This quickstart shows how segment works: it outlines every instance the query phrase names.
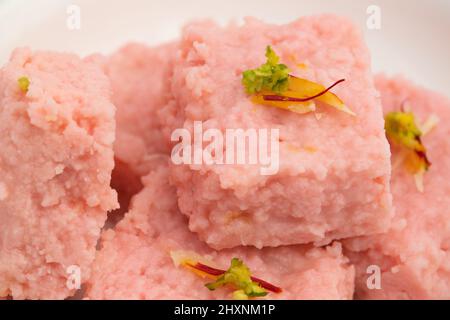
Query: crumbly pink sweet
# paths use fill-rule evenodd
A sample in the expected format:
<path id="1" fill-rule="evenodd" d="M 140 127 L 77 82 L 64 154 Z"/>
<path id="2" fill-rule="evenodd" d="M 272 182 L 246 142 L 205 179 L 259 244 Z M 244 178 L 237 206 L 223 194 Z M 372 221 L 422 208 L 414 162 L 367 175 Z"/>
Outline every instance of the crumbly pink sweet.
<path id="1" fill-rule="evenodd" d="M 211 292 L 203 285 L 209 280 L 200 277 L 183 267 L 175 265 L 171 257 L 174 252 L 189 252 L 199 255 L 218 266 L 225 269 L 229 266 L 231 258 L 239 257 L 249 266 L 253 274 L 282 288 L 282 294 L 268 294 L 267 299 L 352 299 L 354 270 L 342 255 L 340 244 L 336 243 L 326 248 L 313 248 L 309 246 L 297 246 L 259 249 L 253 248 L 243 248 L 215 251 L 197 239 L 196 235 L 188 230 L 187 218 L 178 211 L 175 190 L 168 184 L 168 170 L 166 165 L 160 165 L 143 180 L 145 188 L 132 199 L 131 209 L 115 229 L 106 231 L 102 237 L 101 248 L 97 255 L 93 269 L 93 274 L 87 288 L 87 297 L 94 299 L 226 299 L 231 297 L 231 290 L 224 288 Z"/>
<path id="2" fill-rule="evenodd" d="M 439 117 L 439 122 L 435 128 L 423 137 L 422 141 L 427 150 L 427 154 L 432 164 L 428 172 L 424 174 L 424 190 L 422 194 L 417 188 L 413 176 L 400 165 L 393 166 L 392 183 L 393 202 L 396 210 L 395 217 L 389 232 L 381 235 L 352 239 L 345 242 L 346 252 L 357 269 L 356 293 L 358 298 L 365 299 L 450 299 L 450 143 L 448 139 L 450 132 L 450 100 L 438 94 L 415 85 L 401 77 L 391 78 L 380 75 L 376 77 L 376 86 L 380 90 L 384 112 L 401 110 L 402 105 L 414 112 L 419 123 L 423 123 L 432 115 Z M 381 289 L 368 289 L 367 279 L 371 288 L 375 284 L 372 269 L 368 274 L 367 269 L 370 265 L 379 266 L 381 273 Z M 395 162 L 396 154 L 393 150 L 393 161 Z"/>
<path id="3" fill-rule="evenodd" d="M 173 61 L 176 50 L 176 43 L 171 43 L 155 47 L 149 47 L 143 44 L 135 43 L 129 43 L 108 57 L 102 57 L 96 61 L 100 63 L 111 82 L 113 94 L 112 99 L 117 108 L 116 118 L 117 122 L 116 140 L 114 145 L 115 159 L 115 166 L 112 176 L 112 186 L 119 192 L 119 200 L 121 208 L 110 215 L 107 225 L 114 225 L 116 220 L 120 219 L 127 210 L 131 197 L 143 187 L 139 179 L 148 172 L 147 162 L 153 157 L 157 157 L 161 154 L 168 154 L 170 150 L 169 138 L 164 137 L 165 133 L 163 129 L 164 118 L 157 117 L 161 107 L 168 104 L 170 95 L 170 80 Z M 166 106 L 165 111 L 170 120 L 170 110 Z"/>
<path id="4" fill-rule="evenodd" d="M 113 101 L 117 108 L 117 137 L 114 147 L 116 159 L 129 166 L 132 172 L 141 176 L 146 174 L 146 158 L 154 154 L 168 154 L 170 150 L 169 139 L 164 139 L 162 126 L 158 117 L 158 113 L 162 107 L 168 103 L 170 96 L 170 79 L 172 71 L 173 60 L 177 43 L 172 43 L 156 47 L 149 47 L 145 45 L 136 43 L 130 43 L 120 49 L 105 60 L 104 68 L 111 82 L 113 93 Z"/>
<path id="5" fill-rule="evenodd" d="M 117 207 L 116 193 L 110 187 L 111 172 L 114 165 L 112 148 L 115 135 L 115 107 L 110 101 L 110 89 L 108 79 L 96 64 L 81 60 L 76 55 L 45 52 L 32 52 L 28 49 L 16 49 L 12 55 L 10 62 L 0 70 L 0 296 L 11 296 L 16 299 L 62 299 L 76 292 L 65 284 L 70 275 L 68 266 L 80 267 L 80 282 L 86 281 L 90 274 L 90 267 L 95 255 L 95 247 L 108 211 Z M 25 75 L 30 81 L 28 92 L 19 89 L 18 79 Z"/>
<path id="6" fill-rule="evenodd" d="M 231 128 L 280 129 L 280 166 L 277 174 L 269 176 L 260 175 L 260 165 L 194 165 L 172 166 L 172 179 L 178 190 L 180 210 L 189 217 L 190 229 L 199 234 L 200 238 L 215 248 L 228 248 L 240 245 L 252 245 L 259 247 L 313 242 L 323 244 L 335 239 L 376 233 L 387 230 L 392 215 L 389 185 L 390 174 L 389 147 L 384 134 L 382 113 L 370 70 L 369 53 L 361 38 L 360 34 L 348 20 L 330 15 L 302 18 L 285 26 L 266 24 L 254 19 L 247 19 L 243 26 L 231 25 L 224 29 L 210 22 L 189 24 L 184 30 L 180 46 L 181 52 L 175 65 L 172 89 L 176 102 L 184 112 L 179 112 L 178 122 L 172 124 L 173 128 L 181 125 L 190 130 L 194 121 L 203 121 L 205 128 L 227 129 Z M 243 70 L 255 68 L 265 62 L 264 52 L 267 45 L 271 45 L 293 74 L 327 86 L 342 78 L 347 80 L 332 90 L 358 115 L 354 117 L 326 106 L 318 106 L 318 114 L 298 114 L 267 106 L 254 105 L 246 94 L 241 82 Z"/>

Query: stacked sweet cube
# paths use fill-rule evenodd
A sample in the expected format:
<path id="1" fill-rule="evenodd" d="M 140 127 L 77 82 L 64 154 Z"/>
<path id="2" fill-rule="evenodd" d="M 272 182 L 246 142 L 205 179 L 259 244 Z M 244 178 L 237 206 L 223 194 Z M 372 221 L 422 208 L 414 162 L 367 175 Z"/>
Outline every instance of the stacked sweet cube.
<path id="1" fill-rule="evenodd" d="M 84 296 L 93 299 L 333 299 L 372 298 L 450 298 L 450 230 L 448 204 L 450 185 L 446 179 L 449 168 L 449 100 L 399 79 L 372 76 L 369 53 L 358 30 L 346 19 L 329 15 L 302 18 L 287 25 L 273 25 L 249 18 L 243 24 L 220 27 L 210 21 L 187 24 L 177 42 L 153 48 L 131 43 L 109 57 L 92 57 L 83 60 L 62 54 L 16 52 L 9 64 L 0 71 L 0 142 L 3 147 L 0 155 L 0 295 L 15 298 L 66 298 L 76 290 L 67 288 L 66 267 L 81 264 Z M 226 136 L 227 129 L 257 130 L 276 129 L 279 160 L 275 171 L 262 175 L 263 163 L 181 163 L 173 160 L 180 142 L 173 134 L 179 130 L 195 138 L 198 124 Z M 398 150 L 386 138 L 384 114 L 404 109 L 404 101 L 422 123 L 423 139 L 431 164 L 420 181 L 394 160 Z M 337 84 L 312 99 L 281 101 L 279 91 L 258 94 L 247 90 L 242 74 L 263 65 L 271 49 L 289 71 L 289 81 L 299 81 L 324 88 Z M 96 246 L 107 212 L 117 208 L 110 185 L 113 158 L 112 186 L 118 191 L 124 217 L 109 214 L 120 222 L 107 224 Z M 380 286 L 371 286 L 371 267 L 380 268 Z M 77 244 L 71 237 L 72 231 L 84 236 Z M 205 146 L 201 143 L 189 150 L 194 154 Z M 67 68 L 77 68 L 73 75 L 60 71 Z M 251 152 L 249 144 L 236 151 Z M 29 83 L 23 91 L 24 76 Z"/>
<path id="2" fill-rule="evenodd" d="M 450 131 L 450 100 L 444 96 L 417 86 L 401 77 L 389 78 L 383 75 L 377 75 L 375 79 L 376 87 L 380 92 L 384 112 L 398 111 L 403 104 L 413 110 L 425 133 L 422 139 L 432 164 L 423 179 L 423 191 L 418 190 L 415 180 L 403 166 L 397 165 L 398 151 L 392 155 L 393 163 L 391 186 L 395 208 L 395 215 L 389 232 L 378 235 L 345 240 L 346 254 L 355 266 L 357 271 L 356 284 L 356 296 L 363 299 L 450 299 L 450 209 L 450 184 L 448 178 L 450 171 L 450 143 L 447 138 Z M 371 285 L 367 286 L 367 281 L 373 272 L 366 273 L 370 266 L 380 267 L 381 277 L 381 287 L 373 289 Z"/>
<path id="3" fill-rule="evenodd" d="M 391 216 L 389 147 L 384 134 L 381 108 L 370 71 L 370 59 L 359 33 L 348 20 L 327 16 L 303 18 L 288 25 L 277 26 L 250 19 L 242 26 L 233 26 L 223 29 L 213 24 L 193 24 L 186 27 L 181 40 L 180 58 L 174 68 L 173 85 L 176 89 L 173 94 L 179 108 L 184 109 L 182 125 L 190 129 L 196 120 L 224 131 L 229 128 L 279 129 L 279 168 L 277 174 L 261 175 L 260 165 L 207 165 L 176 166 L 172 171 L 172 177 L 178 192 L 180 210 L 189 217 L 190 229 L 211 246 L 221 249 L 244 245 L 263 247 L 316 242 L 323 245 L 337 239 L 386 231 Z M 264 62 L 263 53 L 270 44 L 294 75 L 328 86 L 338 79 L 347 80 L 334 90 L 357 115 L 353 116 L 320 105 L 317 111 L 302 115 L 264 106 L 255 106 L 244 90 L 241 82 L 243 71 L 257 67 Z"/>
<path id="4" fill-rule="evenodd" d="M 118 207 L 116 192 L 110 187 L 111 173 L 114 166 L 113 149 L 115 130 L 115 108 L 111 101 L 109 80 L 96 63 L 80 59 L 74 55 L 45 52 L 32 52 L 28 49 L 17 49 L 12 55 L 9 63 L 0 70 L 0 277 L 0 296 L 11 296 L 17 299 L 60 299 L 72 295 L 83 282 L 90 277 L 90 269 L 96 253 L 96 245 L 107 216 L 107 212 Z"/>

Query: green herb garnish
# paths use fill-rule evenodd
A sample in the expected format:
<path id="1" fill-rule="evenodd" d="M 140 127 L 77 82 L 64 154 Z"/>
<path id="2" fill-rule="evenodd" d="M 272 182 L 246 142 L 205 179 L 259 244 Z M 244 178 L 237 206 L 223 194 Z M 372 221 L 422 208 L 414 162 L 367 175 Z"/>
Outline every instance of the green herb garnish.
<path id="1" fill-rule="evenodd" d="M 214 290 L 220 287 L 227 285 L 231 285 L 237 289 L 233 294 L 234 299 L 247 299 L 250 297 L 260 297 L 265 296 L 269 293 L 256 282 L 251 279 L 251 273 L 249 269 L 243 262 L 243 261 L 237 258 L 233 258 L 231 261 L 231 266 L 225 273 L 218 277 L 216 281 L 206 284 L 206 287 L 211 290 Z"/>
<path id="2" fill-rule="evenodd" d="M 242 82 L 248 94 L 254 94 L 263 91 L 268 91 L 276 93 L 281 93 L 288 89 L 289 81 L 289 70 L 287 66 L 279 63 L 279 58 L 270 46 L 267 46 L 265 55 L 267 59 L 266 63 L 255 69 L 244 71 Z"/>
<path id="3" fill-rule="evenodd" d="M 408 168 L 415 173 L 428 170 L 428 169 L 431 164 L 427 158 L 426 154 L 426 150 L 421 140 L 422 132 L 416 122 L 414 114 L 411 112 L 391 112 L 385 115 L 385 126 L 386 134 L 389 140 L 413 152 L 414 156 L 413 158 L 408 158 Z"/>
<path id="4" fill-rule="evenodd" d="M 19 78 L 18 77 L 17 83 L 18 81 L 19 88 L 20 88 L 22 92 L 27 93 L 30 83 L 29 77 L 23 76 Z"/>
<path id="5" fill-rule="evenodd" d="M 385 129 L 388 137 L 397 143 L 406 147 L 410 149 L 416 150 L 423 150 L 423 146 L 419 140 L 422 134 L 421 130 L 419 128 L 416 124 L 414 114 L 410 112 L 391 112 L 385 115 Z"/>

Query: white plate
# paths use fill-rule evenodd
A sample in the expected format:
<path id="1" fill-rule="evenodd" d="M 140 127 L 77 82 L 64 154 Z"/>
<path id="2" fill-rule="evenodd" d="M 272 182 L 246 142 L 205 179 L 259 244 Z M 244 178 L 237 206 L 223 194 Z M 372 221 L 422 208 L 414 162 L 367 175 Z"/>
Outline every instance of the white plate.
<path id="1" fill-rule="evenodd" d="M 0 0 L 0 64 L 4 63 L 13 49 L 18 46 L 30 46 L 36 49 L 47 49 L 73 51 L 83 55 L 95 52 L 108 53 L 128 41 L 135 40 L 154 44 L 176 38 L 183 24 L 190 20 L 198 18 L 211 18 L 223 23 L 249 15 L 258 17 L 269 22 L 281 23 L 290 21 L 302 15 L 328 12 L 348 16 L 362 29 L 372 53 L 373 67 L 374 71 L 384 71 L 390 74 L 402 73 L 416 82 L 444 93 L 450 96 L 450 0 L 444 0 L 319 0 L 187 0 L 95 0 L 62 1 L 58 0 Z M 370 4 L 376 4 L 381 10 L 381 28 L 377 30 L 368 30 L 366 23 L 368 18 L 367 9 Z M 67 27 L 68 7 L 74 4 L 80 8 L 81 30 L 71 30 Z"/>

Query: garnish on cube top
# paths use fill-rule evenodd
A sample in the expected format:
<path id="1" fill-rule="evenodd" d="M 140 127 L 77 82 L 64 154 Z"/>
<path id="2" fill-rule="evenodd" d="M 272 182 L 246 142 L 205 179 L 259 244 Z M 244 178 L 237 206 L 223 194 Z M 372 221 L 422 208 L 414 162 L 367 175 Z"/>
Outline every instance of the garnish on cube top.
<path id="1" fill-rule="evenodd" d="M 215 290 L 223 286 L 227 285 L 231 285 L 239 290 L 233 291 L 233 298 L 241 300 L 243 299 L 247 299 L 250 297 L 260 297 L 265 296 L 269 293 L 265 289 L 261 287 L 259 283 L 256 282 L 251 279 L 251 273 L 249 269 L 243 262 L 243 261 L 237 258 L 233 258 L 231 261 L 231 265 L 230 268 L 213 282 L 206 284 L 206 287 L 211 290 Z"/>
<path id="2" fill-rule="evenodd" d="M 247 93 L 252 95 L 252 101 L 258 104 L 268 105 L 298 113 L 306 113 L 315 111 L 315 105 L 314 101 L 319 101 L 351 115 L 356 115 L 344 103 L 342 100 L 330 91 L 333 87 L 346 80 L 342 78 L 334 83 L 334 84 L 327 88 L 317 83 L 291 75 L 287 66 L 279 63 L 279 58 L 270 46 L 267 46 L 266 51 L 267 62 L 258 68 L 244 71 L 242 81 Z"/>
<path id="3" fill-rule="evenodd" d="M 227 270 L 217 269 L 200 262 L 187 258 L 185 258 L 177 262 L 200 276 L 204 276 L 212 278 L 214 281 L 206 284 L 205 286 L 212 291 L 224 286 L 231 286 L 234 290 L 232 295 L 233 299 L 240 300 L 245 300 L 250 298 L 254 298 L 266 296 L 270 292 L 277 293 L 281 293 L 282 289 L 263 280 L 252 276 L 249 268 L 245 265 L 243 261 L 237 258 L 232 258 L 230 267 Z"/>
<path id="4" fill-rule="evenodd" d="M 385 115 L 385 126 L 386 134 L 390 142 L 403 148 L 405 152 L 403 162 L 407 170 L 415 176 L 417 188 L 423 193 L 423 175 L 429 168 L 431 164 L 426 155 L 426 149 L 421 140 L 423 133 L 417 124 L 413 112 L 397 111 L 393 112 L 390 112 Z"/>
<path id="5" fill-rule="evenodd" d="M 286 65 L 279 63 L 279 58 L 269 45 L 267 46 L 265 55 L 267 59 L 266 63 L 255 69 L 249 70 L 243 72 L 243 83 L 246 89 L 246 92 L 250 94 L 255 94 L 261 92 L 261 91 L 272 92 L 280 94 L 288 89 L 289 85 L 289 73 L 290 71 Z"/>
<path id="6" fill-rule="evenodd" d="M 27 93 L 29 87 L 30 81 L 28 77 L 24 76 L 23 76 L 19 78 L 18 77 L 17 83 L 18 81 L 18 85 L 22 92 Z"/>

